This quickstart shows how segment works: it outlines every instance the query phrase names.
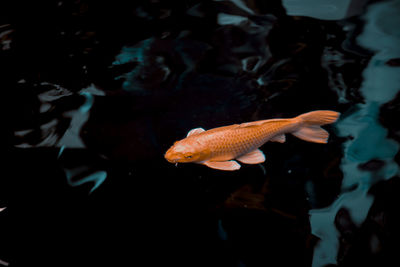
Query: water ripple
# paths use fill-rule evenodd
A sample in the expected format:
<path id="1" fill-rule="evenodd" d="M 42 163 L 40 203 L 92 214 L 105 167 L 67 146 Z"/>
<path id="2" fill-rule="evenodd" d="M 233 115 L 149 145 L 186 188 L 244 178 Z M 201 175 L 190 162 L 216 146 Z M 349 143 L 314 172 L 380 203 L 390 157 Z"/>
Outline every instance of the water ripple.
<path id="1" fill-rule="evenodd" d="M 373 196 L 368 193 L 371 187 L 379 181 L 390 179 L 398 173 L 399 165 L 394 161 L 394 156 L 399 152 L 399 143 L 386 137 L 388 132 L 379 122 L 379 114 L 381 106 L 394 98 L 400 89 L 400 70 L 381 63 L 400 56 L 399 41 L 399 28 L 390 26 L 400 24 L 399 17 L 394 15 L 400 13 L 400 1 L 392 1 L 384 3 L 378 3 L 370 6 L 364 18 L 366 22 L 363 32 L 358 36 L 357 40 L 360 45 L 375 52 L 372 58 L 363 73 L 364 80 L 360 89 L 366 103 L 357 105 L 351 114 L 345 114 L 345 118 L 338 122 L 336 126 L 340 135 L 353 137 L 344 144 L 344 157 L 340 166 L 343 172 L 342 192 L 332 205 L 324 209 L 315 209 L 310 211 L 310 221 L 313 234 L 321 239 L 314 250 L 313 267 L 325 266 L 327 264 L 336 264 L 339 248 L 339 233 L 334 221 L 339 211 L 344 209 L 349 212 L 350 220 L 358 227 L 363 223 L 374 200 Z M 380 168 L 368 170 L 359 167 L 373 160 L 384 163 Z"/>

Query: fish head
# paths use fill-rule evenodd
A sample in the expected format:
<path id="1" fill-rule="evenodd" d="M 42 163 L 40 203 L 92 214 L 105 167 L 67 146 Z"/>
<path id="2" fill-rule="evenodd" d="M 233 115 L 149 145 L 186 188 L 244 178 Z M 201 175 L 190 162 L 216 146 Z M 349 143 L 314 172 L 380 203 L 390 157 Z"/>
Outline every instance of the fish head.
<path id="1" fill-rule="evenodd" d="M 165 159 L 170 162 L 173 163 L 200 162 L 206 159 L 209 154 L 209 150 L 204 148 L 202 144 L 196 140 L 192 138 L 185 138 L 185 139 L 175 142 L 173 146 L 171 146 L 165 154 Z"/>

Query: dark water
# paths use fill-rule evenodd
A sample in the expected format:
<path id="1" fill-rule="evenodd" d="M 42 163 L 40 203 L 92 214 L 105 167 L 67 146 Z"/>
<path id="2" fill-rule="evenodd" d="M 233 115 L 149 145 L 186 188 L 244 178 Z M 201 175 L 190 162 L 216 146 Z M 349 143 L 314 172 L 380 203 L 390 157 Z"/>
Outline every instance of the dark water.
<path id="1" fill-rule="evenodd" d="M 399 222 L 395 217 L 399 201 L 400 81 L 400 1 L 267 1 L 255 0 L 207 1 L 77 1 L 12 1 L 0 3 L 0 82 L 2 106 L 2 172 L 0 181 L 0 218 L 0 266 L 99 266 L 262 266 L 399 266 L 399 261 L 395 254 L 399 238 Z M 343 114 L 335 125 L 325 127 L 330 133 L 329 143 L 325 145 L 308 143 L 290 136 L 284 144 L 268 143 L 262 147 L 267 159 L 265 163 L 258 165 L 245 165 L 237 172 L 224 172 L 193 164 L 172 165 L 162 157 L 173 142 L 184 137 L 189 130 L 198 127 L 209 128 L 254 120 L 293 116 L 316 109 L 333 109 Z"/>

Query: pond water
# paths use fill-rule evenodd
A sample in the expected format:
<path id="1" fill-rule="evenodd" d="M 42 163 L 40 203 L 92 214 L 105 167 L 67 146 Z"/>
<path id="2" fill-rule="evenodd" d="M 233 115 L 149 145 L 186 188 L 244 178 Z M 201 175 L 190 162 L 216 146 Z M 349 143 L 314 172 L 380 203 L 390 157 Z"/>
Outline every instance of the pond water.
<path id="1" fill-rule="evenodd" d="M 338 1 L 296 0 L 269 1 L 253 0 L 117 1 L 109 2 L 78 0 L 0 4 L 0 61 L 3 121 L 2 142 L 3 170 L 0 180 L 0 266 L 60 266 L 96 266 L 100 264 L 114 266 L 292 266 L 397 266 L 399 261 L 394 255 L 399 232 L 395 211 L 399 202 L 400 80 L 400 1 L 342 0 Z M 176 141 L 184 138 L 191 129 L 200 127 L 207 129 L 238 123 L 275 118 L 289 118 L 319 108 L 341 112 L 341 118 L 334 124 L 323 127 L 330 133 L 328 144 L 309 143 L 287 134 L 285 143 L 268 142 L 260 148 L 267 158 L 263 164 L 246 165 L 234 172 L 214 170 L 198 164 L 171 164 L 164 159 L 164 153 Z"/>

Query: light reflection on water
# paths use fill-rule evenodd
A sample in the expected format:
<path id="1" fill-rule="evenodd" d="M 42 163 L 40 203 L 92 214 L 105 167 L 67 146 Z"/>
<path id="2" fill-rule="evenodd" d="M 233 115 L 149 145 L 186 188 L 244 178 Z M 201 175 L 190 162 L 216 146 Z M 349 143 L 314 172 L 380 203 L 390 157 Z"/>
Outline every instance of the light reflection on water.
<path id="1" fill-rule="evenodd" d="M 341 164 L 341 168 L 343 172 L 342 192 L 333 204 L 328 208 L 310 210 L 310 221 L 312 229 L 312 233 L 321 239 L 314 250 L 313 267 L 324 266 L 328 264 L 336 264 L 339 245 L 339 233 L 335 226 L 335 218 L 339 210 L 343 208 L 348 210 L 354 224 L 359 226 L 363 223 L 374 200 L 372 195 L 368 194 L 369 189 L 379 181 L 389 179 L 398 173 L 399 167 L 393 159 L 399 149 L 399 144 L 393 140 L 387 138 L 387 130 L 378 122 L 380 106 L 393 99 L 400 89 L 400 70 L 384 64 L 389 60 L 400 56 L 400 50 L 398 45 L 400 41 L 400 30 L 392 25 L 400 25 L 400 17 L 395 14 L 400 14 L 400 0 L 370 5 L 364 17 L 365 25 L 363 32 L 357 38 L 358 44 L 375 52 L 363 74 L 364 80 L 360 89 L 365 100 L 365 104 L 359 104 L 353 113 L 346 116 L 336 124 L 339 134 L 344 137 L 351 136 L 353 139 L 347 141 L 344 145 L 344 157 Z M 385 163 L 380 170 L 370 172 L 360 169 L 358 165 L 377 159 Z"/>
<path id="2" fill-rule="evenodd" d="M 361 11 L 361 7 L 368 1 L 366 0 L 326 0 L 322 1 L 318 0 L 282 0 L 283 4 L 287 10 L 287 15 L 302 16 L 308 16 L 319 19 L 328 20 L 339 20 L 356 14 Z"/>
<path id="3" fill-rule="evenodd" d="M 82 140 L 81 135 L 83 127 L 90 117 L 90 111 L 94 103 L 94 96 L 104 96 L 104 93 L 93 85 L 82 89 L 76 94 L 58 85 L 45 82 L 42 82 L 41 85 L 53 88 L 38 95 L 41 104 L 40 109 L 41 116 L 45 116 L 47 113 L 51 113 L 51 109 L 56 106 L 55 101 L 64 98 L 73 97 L 77 95 L 84 97 L 84 101 L 77 109 L 73 109 L 63 112 L 62 117 L 54 119 L 40 126 L 38 135 L 43 139 L 38 143 L 34 143 L 22 142 L 14 146 L 21 148 L 48 147 L 54 147 L 59 148 L 58 159 L 62 158 L 63 153 L 65 149 L 85 149 L 86 146 Z M 91 172 L 87 171 L 91 168 L 87 166 L 80 166 L 85 163 L 78 163 L 79 166 L 72 167 L 64 167 L 67 181 L 70 186 L 79 186 L 88 182 L 93 182 L 93 186 L 89 193 L 91 193 L 101 185 L 107 177 L 107 173 L 102 170 Z M 24 137 L 39 130 L 37 129 L 23 129 L 15 132 L 15 135 L 23 140 Z M 68 120 L 69 124 L 68 128 L 62 134 L 57 131 L 62 123 L 61 120 Z"/>

